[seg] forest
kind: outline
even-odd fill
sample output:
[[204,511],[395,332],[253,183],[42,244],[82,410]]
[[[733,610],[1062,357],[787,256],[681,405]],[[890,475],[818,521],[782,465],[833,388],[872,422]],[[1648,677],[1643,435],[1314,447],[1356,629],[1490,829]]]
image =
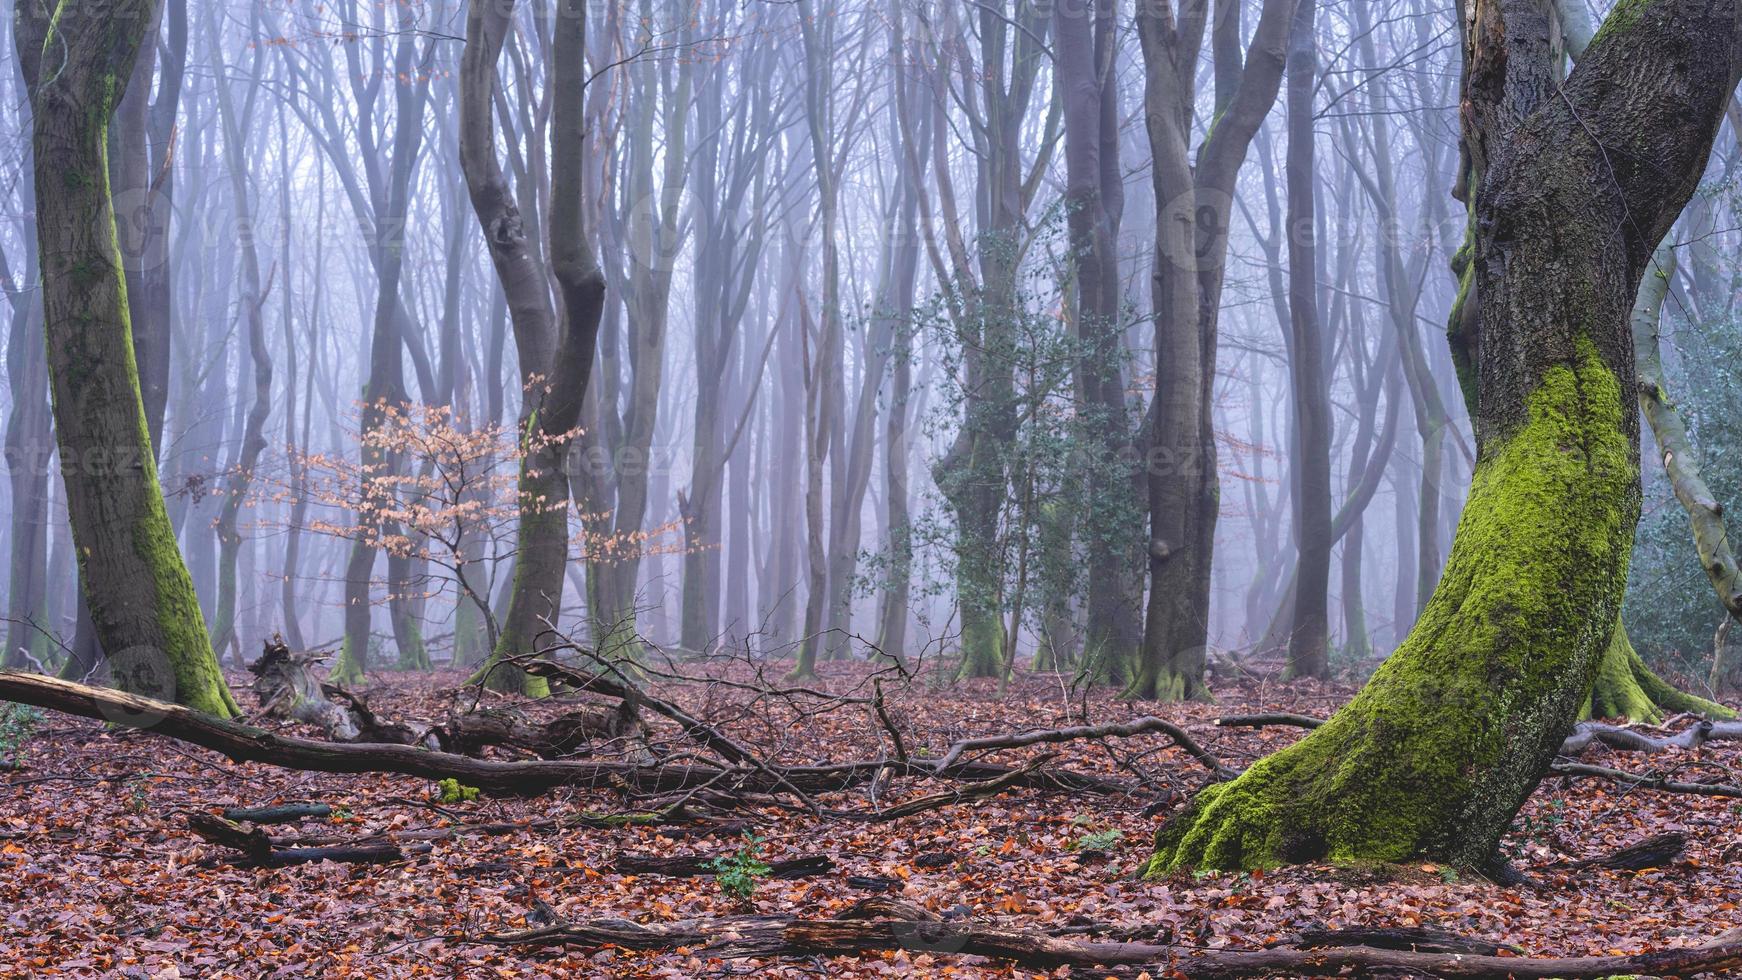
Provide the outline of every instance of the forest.
[[0,270],[5,484],[0,485],[0,977],[185,977],[1742,977],[1742,574],[1728,530],[1742,495],[1742,0],[9,0],[0,38]]

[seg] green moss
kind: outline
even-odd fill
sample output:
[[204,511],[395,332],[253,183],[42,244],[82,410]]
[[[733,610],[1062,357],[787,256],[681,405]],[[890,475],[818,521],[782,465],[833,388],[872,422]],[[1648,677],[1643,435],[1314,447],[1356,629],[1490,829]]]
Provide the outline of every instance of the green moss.
[[445,804],[456,804],[475,800],[480,794],[479,788],[462,784],[455,778],[443,778],[438,783],[438,802]]
[[1658,723],[1670,713],[1690,712],[1718,719],[1733,719],[1736,713],[1723,705],[1680,691],[1660,678],[1648,667],[1632,645],[1624,626],[1618,622],[1600,663],[1592,690],[1581,711],[1580,718],[1619,718],[1642,723]]
[[400,645],[397,667],[403,671],[431,671],[433,666],[416,617],[412,615],[408,609],[396,613],[401,619],[399,630],[406,638],[406,642]]
[[1396,861],[1427,855],[1463,866],[1484,863],[1536,781],[1586,696],[1618,610],[1638,507],[1636,462],[1623,425],[1624,402],[1618,381],[1588,341],[1579,342],[1575,362],[1550,368],[1528,400],[1528,421],[1485,447],[1442,581],[1406,642],[1347,706],[1302,741],[1260,761],[1234,781],[1208,788],[1158,833],[1149,875],[1190,868],[1240,869],[1306,861]]
[[1003,661],[1006,635],[1002,619],[994,610],[964,608],[962,612],[961,657],[957,675],[959,679],[1005,677],[1010,666]]
[[340,654],[328,679],[331,683],[339,685],[362,685],[366,680],[363,660],[355,648],[351,638],[347,635],[342,642]]
[[[145,461],[148,490],[142,513],[134,526],[133,545],[136,555],[144,562],[155,601],[153,606],[163,653],[174,680],[173,701],[221,718],[239,717],[241,712],[222,675],[207,632],[191,578],[181,557],[156,479],[155,467],[148,454]],[[133,690],[128,670],[117,670],[114,682],[123,690]],[[101,615],[103,597],[90,597],[93,616]],[[162,697],[162,690],[136,690],[139,694]],[[81,564],[87,559],[81,548]]]
[[[1451,261],[1451,267],[1458,280],[1458,287],[1448,321],[1448,333],[1453,362],[1461,392],[1465,400],[1465,405],[1473,411],[1478,402],[1476,369],[1460,331],[1475,284],[1474,241],[1474,218],[1466,221],[1465,238]],[[1468,200],[1475,200],[1475,178],[1472,174],[1468,196]]]
[[1609,14],[1603,21],[1592,40],[1593,45],[1633,27],[1638,23],[1651,0],[1618,0]]

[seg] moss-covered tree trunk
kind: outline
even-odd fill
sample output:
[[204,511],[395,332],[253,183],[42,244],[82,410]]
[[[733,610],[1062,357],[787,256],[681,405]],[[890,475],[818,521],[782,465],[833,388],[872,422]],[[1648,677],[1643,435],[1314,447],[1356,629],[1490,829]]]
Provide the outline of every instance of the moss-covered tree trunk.
[[67,0],[45,21],[33,5],[20,5],[20,34],[44,39],[33,108],[37,233],[43,273],[43,307],[54,415],[71,526],[94,630],[117,686],[228,718],[238,711],[218,667],[192,585],[164,505],[143,406],[108,181],[107,129],[155,10],[153,0]]
[[1444,575],[1410,637],[1351,703],[1304,740],[1260,761],[1236,780],[1207,788],[1159,831],[1151,874],[1186,867],[1254,867],[1292,861],[1433,858],[1468,866],[1485,866],[1582,708],[1614,633],[1639,506],[1633,350],[1627,319],[1649,257],[1696,186],[1728,96],[1742,73],[1742,6],[1735,0],[1658,0],[1621,5],[1564,86],[1555,85],[1547,7],[1531,3],[1478,5],[1466,39],[1465,150],[1473,190],[1470,289],[1453,348],[1467,370],[1479,453],[1470,496]]

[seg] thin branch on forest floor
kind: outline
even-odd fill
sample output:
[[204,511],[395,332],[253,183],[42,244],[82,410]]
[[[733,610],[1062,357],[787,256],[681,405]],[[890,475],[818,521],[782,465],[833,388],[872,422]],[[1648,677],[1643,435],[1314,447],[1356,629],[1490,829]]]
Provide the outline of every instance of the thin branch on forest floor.
[[899,900],[880,897],[864,900],[838,918],[821,920],[778,915],[739,916],[642,925],[615,918],[566,922],[510,933],[457,938],[461,941],[502,946],[613,946],[644,951],[688,947],[695,955],[728,958],[862,954],[894,950],[980,956],[1012,962],[1033,970],[1063,967],[1147,967],[1185,978],[1230,978],[1283,974],[1333,976],[1347,971],[1401,970],[1424,975],[1465,978],[1595,978],[1619,975],[1684,975],[1742,967],[1742,930],[1734,930],[1703,946],[1620,955],[1554,958],[1408,951],[1357,945],[1306,949],[1289,946],[1254,951],[1198,950],[1163,944],[1069,939],[1043,933],[941,921],[921,907]]
[[1557,763],[1551,767],[1549,774],[1570,777],[1591,777],[1606,778],[1622,784],[1630,789],[1641,788],[1669,792],[1742,799],[1742,787],[1725,784],[1692,783],[1669,780],[1666,776],[1654,773],[1638,774],[1601,766],[1578,763]]
[[938,772],[948,771],[966,753],[998,749],[1023,747],[1043,743],[1052,744],[1078,740],[1126,737],[1154,733],[1166,734],[1183,750],[1222,779],[1234,778],[1238,772],[1225,766],[1178,725],[1159,717],[1145,716],[1126,722],[1031,731],[1009,735],[976,737],[959,741],[951,746],[937,765]]

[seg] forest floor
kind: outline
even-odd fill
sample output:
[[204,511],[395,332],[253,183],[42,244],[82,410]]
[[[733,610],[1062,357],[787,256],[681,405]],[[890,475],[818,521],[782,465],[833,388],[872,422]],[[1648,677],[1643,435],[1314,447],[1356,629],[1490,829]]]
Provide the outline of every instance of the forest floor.
[[[1266,873],[1134,878],[1156,827],[1207,772],[1162,735],[1056,745],[1053,765],[1161,787],[1123,798],[1022,789],[885,823],[820,817],[770,800],[722,817],[752,822],[763,861],[827,854],[836,867],[815,877],[759,880],[748,903],[727,895],[711,877],[669,878],[612,871],[624,855],[727,854],[742,845],[741,833],[680,826],[597,829],[562,824],[567,817],[624,806],[611,790],[564,789],[535,798],[437,804],[432,783],[402,776],[310,774],[235,762],[179,742],[48,712],[15,755],[20,768],[0,777],[0,976],[250,977],[388,977],[1035,976],[989,960],[905,950],[839,959],[719,960],[680,950],[482,945],[478,937],[526,928],[546,906],[564,920],[615,917],[646,923],[755,913],[829,917],[880,888],[948,917],[1039,931],[1100,922],[1134,939],[1203,949],[1258,948],[1309,927],[1424,926],[1516,945],[1535,955],[1605,954],[1695,944],[1742,924],[1742,857],[1736,800],[1626,790],[1602,780],[1546,780],[1504,844],[1531,883],[1505,888],[1430,865],[1357,869],[1307,866]],[[888,708],[914,756],[940,754],[954,739],[1079,723],[1084,709],[1095,724],[1157,712],[1185,727],[1226,764],[1237,768],[1301,735],[1299,728],[1221,729],[1211,723],[1221,714],[1282,710],[1325,716],[1353,689],[1224,684],[1213,707],[1120,702],[1107,692],[1072,696],[1054,675],[1031,675],[1000,697],[988,683],[888,688]],[[334,807],[328,819],[268,828],[276,835],[333,841],[451,828],[455,834],[396,864],[246,868],[187,829],[186,812],[314,800]],[[805,718],[738,714],[733,732],[788,764],[878,756],[888,739],[864,704]],[[440,719],[459,673],[378,676],[372,694],[378,712]],[[1641,871],[1575,870],[1566,865],[1672,829],[1687,833],[1688,849],[1668,866]],[[665,684],[661,694],[718,718],[733,694],[717,686]],[[864,692],[866,667],[829,664],[818,688]],[[938,783],[908,778],[884,787],[878,805],[938,791]],[[1742,771],[1738,742],[1706,745],[1701,759]],[[843,810],[872,806],[864,786],[819,802]],[[1646,763],[1599,747],[1585,761],[1637,770]],[[1021,748],[998,755],[1006,764],[1042,751]],[[462,825],[523,823],[486,834]]]

